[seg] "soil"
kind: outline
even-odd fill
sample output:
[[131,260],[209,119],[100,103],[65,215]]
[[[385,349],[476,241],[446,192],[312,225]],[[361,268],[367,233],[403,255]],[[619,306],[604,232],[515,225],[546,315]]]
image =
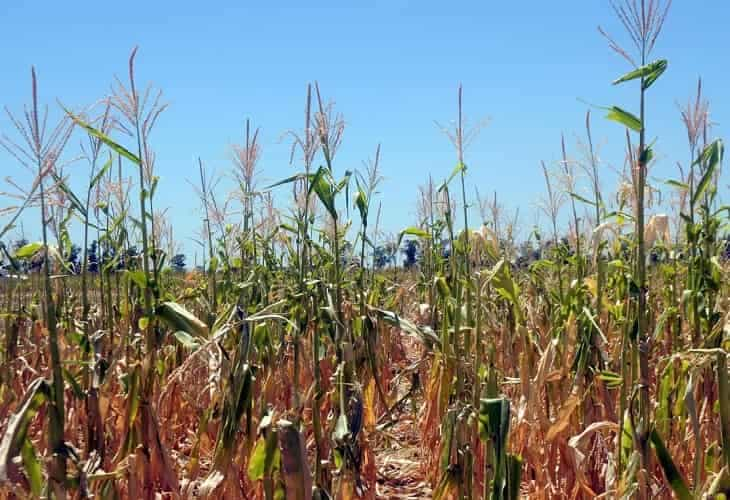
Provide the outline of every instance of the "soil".
[[421,350],[419,345],[410,338],[405,338],[403,342],[406,358],[400,365],[394,379],[396,387],[391,391],[394,401],[403,401],[394,409],[392,418],[395,422],[378,433],[379,437],[374,449],[377,472],[376,493],[377,498],[398,500],[415,499],[432,499],[432,491],[423,469],[425,451],[422,447],[418,422],[420,410],[423,406],[423,391],[419,388],[411,391],[412,380],[408,368],[421,359]]

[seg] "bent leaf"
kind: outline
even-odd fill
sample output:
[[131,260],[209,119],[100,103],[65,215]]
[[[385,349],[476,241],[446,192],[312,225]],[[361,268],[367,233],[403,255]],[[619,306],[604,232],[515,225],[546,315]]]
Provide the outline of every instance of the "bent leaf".
[[205,324],[189,311],[179,304],[175,302],[168,301],[161,304],[157,307],[156,315],[165,322],[176,330],[185,332],[191,335],[206,338],[208,337],[208,328]]
[[99,139],[110,148],[122,156],[136,164],[141,165],[141,159],[124,147],[117,143],[105,134],[87,123],[64,107],[65,111],[74,122],[75,124],[80,126],[86,130],[91,135]]
[[31,422],[44,402],[48,401],[51,391],[51,384],[43,378],[37,378],[29,387],[22,402],[15,413],[11,415],[4,433],[0,442],[0,482],[9,481],[10,471],[14,466],[15,458],[21,454],[26,472],[33,491],[39,486],[38,477],[38,465],[32,446],[27,439],[27,433]]
[[663,59],[645,65],[632,71],[613,81],[614,85],[641,78],[644,78],[642,89],[646,90],[661,76],[668,66],[668,61]]
[[642,122],[634,115],[614,105],[613,107],[607,108],[609,112],[606,116],[607,119],[617,122],[636,132],[640,132],[642,128]]
[[33,257],[44,245],[40,242],[33,242],[25,245],[16,251],[14,257],[17,259],[25,259]]
[[706,146],[701,154],[693,164],[702,164],[705,168],[704,173],[695,191],[692,195],[692,204],[694,205],[704,193],[709,186],[716,170],[718,166],[721,162],[724,154],[724,146],[722,140],[718,139]]
[[651,442],[654,448],[659,462],[670,486],[677,497],[681,500],[691,500],[692,496],[686,482],[679,471],[656,429],[653,429],[650,435]]
[[463,162],[459,162],[452,171],[450,175],[438,189],[437,191],[440,192],[444,190],[457,175],[461,173],[466,171],[466,166]]

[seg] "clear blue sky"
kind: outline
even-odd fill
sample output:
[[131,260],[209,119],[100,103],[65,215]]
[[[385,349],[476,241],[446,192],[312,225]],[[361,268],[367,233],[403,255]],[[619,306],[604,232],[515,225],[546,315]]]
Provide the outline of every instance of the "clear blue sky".
[[[438,180],[447,176],[455,164],[454,150],[432,121],[448,122],[455,117],[457,83],[464,84],[465,112],[472,122],[489,117],[490,121],[468,151],[469,184],[487,194],[496,190],[506,207],[520,206],[524,227],[534,224],[535,201],[544,191],[539,162],[558,159],[561,131],[566,133],[569,148],[575,151],[575,134],[582,134],[586,102],[637,109],[635,87],[611,87],[610,81],[630,69],[609,48],[596,29],[599,23],[621,40],[628,41],[605,0],[577,0],[508,2],[472,1],[450,2],[389,0],[383,1],[247,2],[243,1],[165,2],[130,0],[113,5],[87,1],[61,2],[4,2],[0,5],[2,70],[0,101],[17,111],[29,100],[29,70],[32,63],[38,69],[41,99],[53,105],[57,98],[77,109],[105,95],[115,74],[124,77],[129,49],[138,44],[137,74],[140,81],[152,81],[163,90],[170,107],[160,120],[152,141],[158,155],[159,207],[171,206],[178,240],[191,236],[200,219],[194,195],[186,179],[196,180],[198,155],[221,174],[229,168],[229,144],[241,141],[244,121],[249,116],[260,129],[263,148],[261,181],[276,180],[294,173],[288,162],[289,143],[279,141],[285,130],[301,127],[306,83],[317,79],[325,96],[334,100],[348,123],[335,169],[359,168],[381,142],[384,182],[381,186],[385,228],[393,231],[415,222],[416,187],[431,173]],[[712,106],[716,134],[725,136],[730,104],[722,93],[730,86],[725,25],[730,16],[730,4],[725,0],[676,0],[654,55],[669,59],[669,69],[649,93],[648,135],[658,137],[656,177],[675,177],[675,160],[687,161],[686,137],[676,105],[693,93],[700,74]],[[620,167],[624,144],[622,127],[604,120],[594,111],[594,140],[602,145],[602,157],[606,162]],[[1,176],[23,174],[7,155],[0,154]],[[38,238],[38,228],[26,219],[27,237]],[[7,118],[1,117],[0,131],[11,132]],[[72,156],[79,141],[76,137],[66,152]],[[79,179],[86,179],[85,167],[78,164]],[[191,263],[193,245],[184,242]]]

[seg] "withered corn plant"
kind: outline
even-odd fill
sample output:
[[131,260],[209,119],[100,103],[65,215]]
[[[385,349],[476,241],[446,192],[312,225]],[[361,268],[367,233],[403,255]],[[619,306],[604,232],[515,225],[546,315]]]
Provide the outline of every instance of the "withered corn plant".
[[[632,69],[613,83],[637,86],[638,113],[608,107],[608,118],[624,126],[626,159],[615,193],[602,188],[609,177],[587,112],[576,155],[564,137],[554,163],[541,163],[546,193],[532,231],[524,235],[519,209],[509,213],[496,192],[485,200],[478,194],[494,186],[470,186],[466,149],[478,130],[465,127],[462,87],[457,92],[457,120],[447,133],[456,153],[456,165],[439,185],[430,176],[418,192],[417,221],[390,239],[381,229],[388,216],[388,200],[378,200],[388,146],[379,146],[361,171],[346,170],[341,150],[346,122],[315,84],[307,85],[303,128],[285,133],[292,143],[291,161],[296,173],[267,187],[259,187],[266,169],[261,132],[246,120],[242,144],[233,146],[232,191],[199,159],[191,178],[201,203],[203,268],[186,270],[178,251],[174,212],[160,205],[152,133],[165,107],[159,91],[137,85],[133,50],[124,84],[118,79],[96,118],[69,110],[56,128],[47,128],[33,75],[32,105],[19,117],[10,115],[20,140],[1,135],[0,144],[31,173],[30,187],[11,179],[13,205],[0,210],[0,260],[6,267],[0,283],[0,498],[86,498],[371,499],[385,497],[510,500],[520,498],[710,498],[730,492],[730,417],[727,350],[730,327],[730,211],[722,202],[723,141],[714,136],[702,88],[680,112],[689,140],[689,161],[680,165],[679,178],[659,184],[650,173],[662,143],[647,136],[651,91],[669,64],[651,57],[669,9],[669,0],[623,0],[612,5],[634,48],[626,50],[607,35],[611,48],[630,62]],[[41,242],[5,242],[24,221],[38,208]],[[73,125],[83,143],[80,162],[66,168],[60,159]],[[481,220],[475,218],[470,193],[476,193]],[[667,207],[663,189],[673,190],[672,206]],[[83,239],[83,249],[72,244],[75,233]]]
[[50,381],[40,378],[30,385],[17,412],[13,416],[0,443],[0,477],[5,478],[17,473],[17,465],[12,461],[17,454],[22,454],[25,471],[34,471],[29,476],[30,488],[35,495],[41,495],[41,466],[32,443],[26,435],[33,415],[43,403],[47,402],[48,426],[48,439],[47,446],[50,458],[48,492],[56,498],[66,498],[67,484],[67,460],[69,452],[65,440],[65,414],[64,381],[53,286],[51,279],[51,250],[48,244],[47,226],[49,221],[48,202],[48,179],[52,177],[71,132],[70,123],[63,117],[55,127],[47,129],[48,108],[41,108],[38,101],[38,85],[34,67],[31,71],[31,104],[24,109],[23,117],[19,118],[6,110],[21,139],[19,143],[3,135],[0,143],[17,161],[31,172],[38,186],[38,196],[42,242],[19,249],[18,256],[40,253],[42,258],[43,319],[42,328],[47,329],[51,377]]

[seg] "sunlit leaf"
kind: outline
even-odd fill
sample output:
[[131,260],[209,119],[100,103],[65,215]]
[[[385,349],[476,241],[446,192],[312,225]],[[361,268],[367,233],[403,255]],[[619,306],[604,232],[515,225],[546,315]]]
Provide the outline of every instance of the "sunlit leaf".
[[705,147],[703,151],[695,162],[704,168],[704,173],[694,193],[692,193],[692,204],[695,205],[708,188],[711,182],[716,170],[722,161],[724,153],[724,145],[721,139],[717,139]]
[[157,316],[177,331],[182,331],[194,336],[208,338],[208,329],[207,325],[186,309],[181,305],[175,302],[168,301],[159,305],[155,311]]
[[70,110],[63,108],[76,125],[83,127],[89,134],[99,139],[110,148],[122,156],[136,164],[141,165],[141,159],[124,147],[120,145],[105,134],[84,121],[79,117],[74,114]]
[[43,244],[40,242],[33,242],[25,245],[16,251],[14,257],[17,259],[26,259],[30,258],[34,256],[43,248]]
[[613,83],[614,85],[633,80],[643,78],[643,89],[646,90],[657,80],[666,69],[668,65],[668,60],[658,60],[651,63],[647,64],[628,73],[617,79]]
[[607,119],[617,122],[636,132],[640,132],[642,128],[642,123],[636,116],[616,106],[608,108],[608,113],[606,116]]

